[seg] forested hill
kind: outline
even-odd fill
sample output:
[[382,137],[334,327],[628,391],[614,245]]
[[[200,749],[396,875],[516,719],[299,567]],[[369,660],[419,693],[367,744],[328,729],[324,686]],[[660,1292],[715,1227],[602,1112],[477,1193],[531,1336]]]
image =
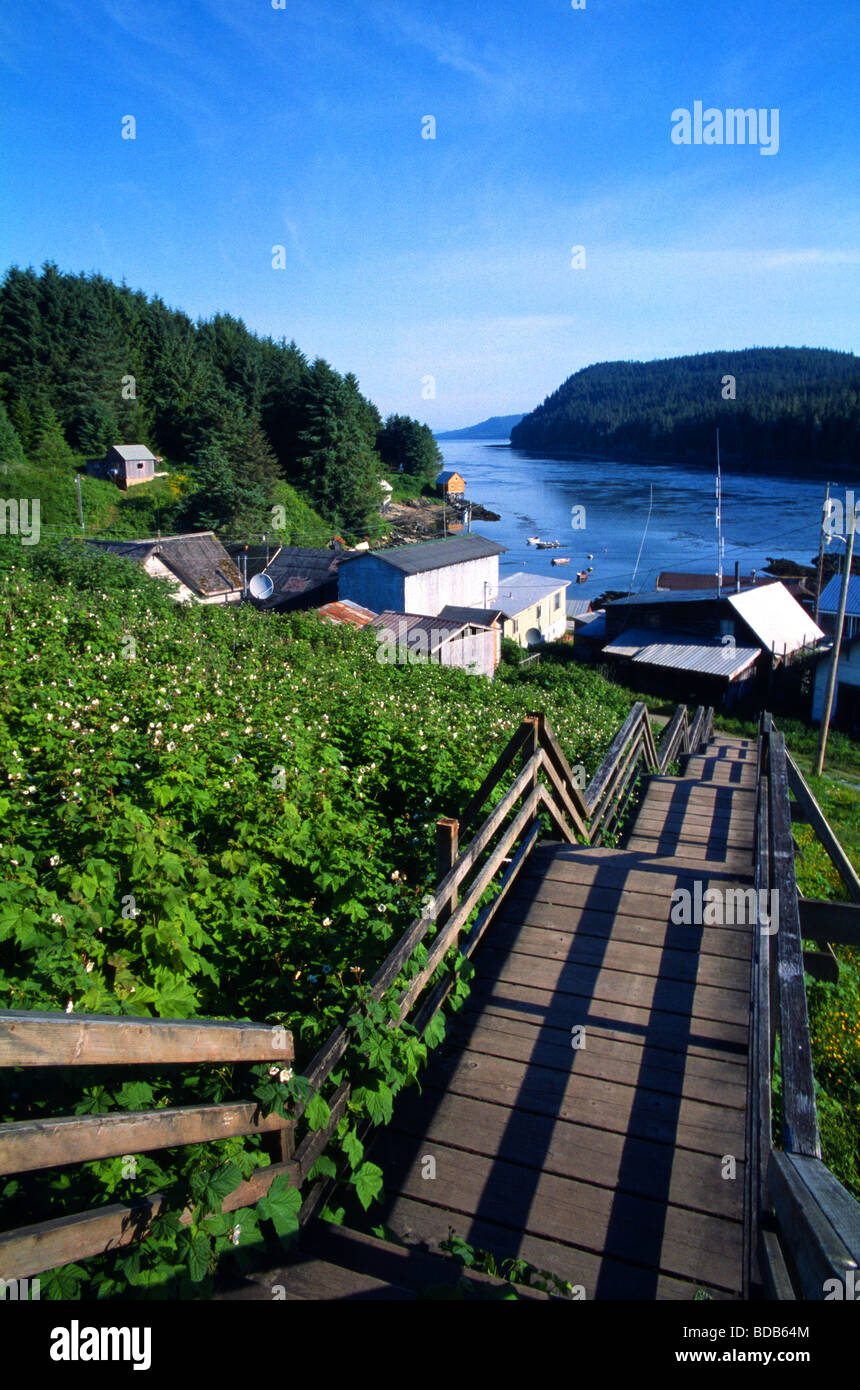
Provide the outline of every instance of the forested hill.
[[715,427],[719,427],[723,459],[785,468],[789,472],[855,462],[860,438],[860,358],[850,353],[808,348],[755,348],[738,351],[708,353],[646,362],[614,362],[590,366],[574,374],[511,431],[511,443],[516,447],[556,452],[591,453],[626,459],[715,459]]
[[523,417],[520,413],[515,415],[491,417],[473,426],[451,431],[436,432],[435,436],[436,440],[450,441],[468,439],[507,439],[513,427],[519,423]]
[[[396,415],[384,422],[352,374],[341,375],[322,359],[310,363],[294,343],[255,336],[241,320],[224,314],[196,323],[164,302],[97,275],[69,275],[48,262],[40,272],[11,268],[0,285],[0,469],[38,475],[46,490],[31,495],[70,497],[74,470],[116,443],[142,443],[164,458],[174,490],[163,495],[175,504],[169,517],[159,513],[162,529],[212,527],[233,533],[265,529],[272,505],[290,501],[297,513],[323,523],[326,534],[362,535],[378,510],[380,478],[400,467],[424,481],[435,476],[442,458],[428,425]],[[130,490],[128,511],[146,512],[146,491],[165,487],[159,480]]]

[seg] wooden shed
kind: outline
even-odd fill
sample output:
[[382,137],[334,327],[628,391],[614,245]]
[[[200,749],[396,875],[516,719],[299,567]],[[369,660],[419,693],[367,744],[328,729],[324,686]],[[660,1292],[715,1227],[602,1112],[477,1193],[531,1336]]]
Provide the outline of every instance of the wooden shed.
[[442,496],[447,498],[465,496],[465,479],[457,471],[445,471],[440,473],[436,479],[436,486]]

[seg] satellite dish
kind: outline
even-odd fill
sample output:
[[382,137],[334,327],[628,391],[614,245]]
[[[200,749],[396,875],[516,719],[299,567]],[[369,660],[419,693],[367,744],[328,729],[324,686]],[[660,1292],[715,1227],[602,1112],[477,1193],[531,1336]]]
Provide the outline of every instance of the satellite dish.
[[272,581],[269,576],[264,573],[259,573],[252,578],[249,584],[249,591],[252,597],[260,601],[264,601],[270,597],[275,589]]

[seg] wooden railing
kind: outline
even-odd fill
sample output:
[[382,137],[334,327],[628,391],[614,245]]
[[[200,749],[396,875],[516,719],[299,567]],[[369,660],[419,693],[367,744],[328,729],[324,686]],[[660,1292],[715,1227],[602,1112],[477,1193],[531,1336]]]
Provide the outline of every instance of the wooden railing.
[[[796,885],[790,787],[795,789],[826,849],[850,881],[853,871],[785,747],[783,736],[765,713],[759,734],[756,812],[755,879],[757,907],[751,994],[750,1086],[748,1100],[747,1295],[760,1291],[769,1299],[856,1297],[852,1281],[860,1260],[860,1206],[822,1162],[804,971],[813,963],[803,951],[803,938],[860,942],[860,908],[851,907],[852,921],[823,903],[809,922]],[[779,1040],[782,1101],[780,1147],[774,1141],[772,1106],[774,1062]]]
[[[713,713],[700,708],[689,722],[685,707],[679,707],[656,748],[645,704],[637,703],[618,732],[592,780],[584,791],[543,713],[526,717],[458,819],[437,823],[437,888],[369,983],[368,1000],[378,1002],[395,986],[420,945],[426,944],[427,957],[417,974],[401,984],[389,1027],[408,1020],[422,1037],[457,982],[457,974],[449,969],[427,990],[447,954],[458,946],[457,966],[474,953],[543,832],[570,842],[591,845],[618,826],[641,771],[662,773],[679,754],[696,752],[709,738]],[[327,1125],[296,1140],[303,1107],[296,1107],[288,1120],[273,1114],[264,1118],[254,1103],[234,1103],[14,1122],[0,1125],[0,1175],[241,1135],[274,1133],[277,1158],[223,1200],[224,1212],[256,1203],[280,1174],[301,1188],[346,1112],[351,1090],[348,1080],[333,1081],[354,1038],[347,1023],[334,1030],[303,1072],[313,1094],[324,1094],[331,1111]],[[42,1067],[172,1063],[269,1062],[281,1071],[293,1061],[293,1035],[270,1025],[0,1011],[0,1067]],[[155,1217],[167,1210],[167,1197],[157,1194],[0,1234],[0,1279],[19,1279],[112,1250],[145,1237]],[[299,1222],[306,1223],[319,1206],[332,1180],[323,1178],[305,1192]]]

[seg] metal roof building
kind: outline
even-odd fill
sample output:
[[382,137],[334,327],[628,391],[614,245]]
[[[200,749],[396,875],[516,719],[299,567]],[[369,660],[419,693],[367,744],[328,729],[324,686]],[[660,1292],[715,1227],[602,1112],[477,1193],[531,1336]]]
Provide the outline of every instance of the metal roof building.
[[320,617],[335,623],[361,628],[367,626],[378,616],[374,613],[348,600],[336,600],[323,605],[317,611]]
[[[835,616],[838,611],[842,580],[842,575],[838,573],[833,575],[821,592],[819,603],[819,612]],[[860,575],[853,575],[849,576],[846,610],[846,616],[860,617]]]
[[417,574],[451,565],[498,555],[505,552],[506,548],[498,543],[475,533],[451,537],[439,541],[421,542],[345,556],[344,560],[352,564],[372,558],[391,566],[405,574]]
[[789,656],[805,647],[811,647],[824,638],[824,633],[779,581],[766,586],[728,595],[728,603],[765,649],[779,656]]
[[498,587],[499,557],[506,547],[477,533],[471,533],[440,540],[350,554],[343,557],[338,568],[338,595],[376,612],[388,611],[434,616],[447,606],[485,608],[489,603],[489,595]]
[[318,606],[338,597],[338,567],[346,552],[341,549],[281,546],[263,571],[273,584],[273,594],[259,606],[269,609],[291,610]]

